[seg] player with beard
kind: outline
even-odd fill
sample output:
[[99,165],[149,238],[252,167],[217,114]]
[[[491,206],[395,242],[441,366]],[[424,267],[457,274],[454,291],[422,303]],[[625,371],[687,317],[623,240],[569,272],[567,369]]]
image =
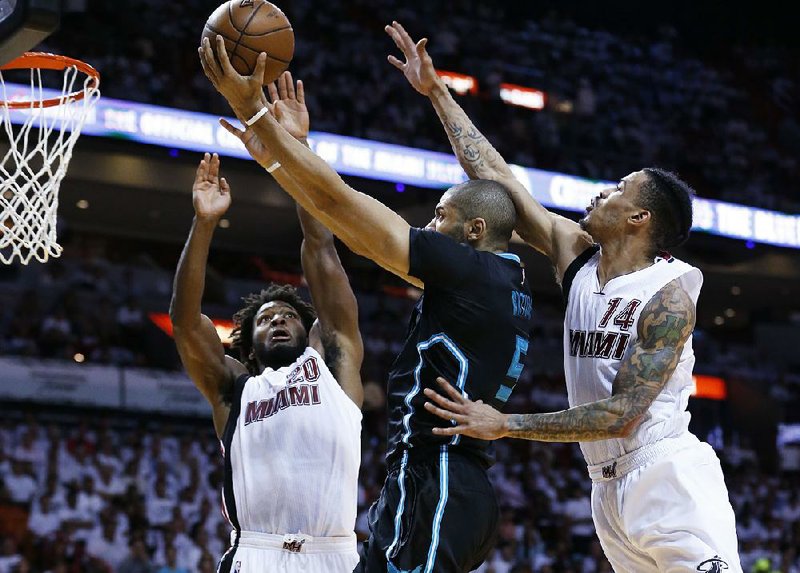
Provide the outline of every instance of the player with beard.
[[416,44],[397,22],[385,29],[405,55],[405,63],[390,55],[389,62],[402,71],[415,90],[429,97],[446,130],[460,163],[471,177],[497,180],[509,189],[520,217],[516,230],[532,246],[550,259],[562,288],[566,309],[564,329],[565,372],[570,410],[539,414],[502,414],[487,404],[474,403],[441,379],[439,388],[447,397],[426,388],[425,393],[433,402],[424,407],[454,425],[432,430],[436,436],[463,436],[489,440],[507,436],[538,441],[579,442],[592,480],[592,515],[604,552],[617,572],[740,571],[734,518],[719,460],[712,448],[689,432],[687,406],[692,387],[692,334],[703,274],[666,252],[686,241],[692,226],[692,189],[673,173],[650,167],[630,174],[592,199],[580,224],[545,210],[515,178],[509,166],[466,116],[437,75],[423,39]]
[[[354,529],[357,506],[357,482],[360,459],[361,406],[363,398],[360,370],[363,355],[356,301],[337,254],[331,233],[298,206],[304,238],[301,251],[302,265],[314,306],[305,302],[291,285],[274,285],[244,298],[245,306],[234,315],[233,347],[238,349],[241,361],[226,355],[213,323],[201,312],[207,258],[214,230],[231,203],[230,186],[219,174],[219,157],[206,154],[198,167],[193,192],[195,219],[176,272],[170,314],[177,346],[188,375],[210,403],[215,430],[221,442],[224,460],[223,512],[233,528],[231,546],[220,562],[218,572],[312,572],[352,571],[358,561]],[[302,141],[308,133],[308,113],[286,88],[284,77],[279,87],[269,87],[274,102],[281,100],[283,128]]]
[[[487,441],[438,437],[430,431],[440,420],[423,409],[423,388],[435,386],[436,375],[452,376],[463,393],[501,408],[507,402],[520,375],[532,325],[532,298],[521,259],[507,251],[517,214],[504,186],[491,181],[470,181],[450,188],[439,200],[432,219],[425,229],[411,227],[399,215],[375,199],[351,188],[319,157],[300,144],[282,127],[283,105],[265,106],[261,87],[266,54],[260,54],[257,70],[248,78],[235,72],[226,54],[221,36],[213,48],[206,38],[199,52],[204,70],[247,129],[242,131],[223,121],[223,125],[242,140],[250,153],[290,195],[354,250],[415,285],[424,286],[424,293],[412,315],[405,343],[390,370],[387,391],[388,418],[387,477],[379,498],[369,511],[370,538],[358,570],[377,573],[404,571],[421,573],[474,571],[494,544],[498,525],[498,504],[486,471],[491,459]],[[297,98],[304,94],[298,81]]]

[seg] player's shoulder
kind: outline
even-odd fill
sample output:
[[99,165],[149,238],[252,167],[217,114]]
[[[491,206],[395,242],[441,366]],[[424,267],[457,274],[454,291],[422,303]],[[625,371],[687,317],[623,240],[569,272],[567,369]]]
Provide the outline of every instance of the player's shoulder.
[[573,257],[566,265],[560,282],[564,304],[568,301],[570,293],[576,283],[579,285],[588,268],[595,266],[596,262],[599,257],[600,249],[599,245],[593,244],[586,245],[582,252]]

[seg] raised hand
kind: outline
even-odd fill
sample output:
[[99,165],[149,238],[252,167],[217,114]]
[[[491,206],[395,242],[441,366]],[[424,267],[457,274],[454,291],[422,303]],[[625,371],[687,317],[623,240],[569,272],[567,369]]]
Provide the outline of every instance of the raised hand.
[[393,55],[388,55],[388,61],[397,68],[402,71],[409,82],[422,95],[428,96],[436,84],[438,77],[431,58],[426,50],[427,38],[423,38],[415,44],[409,34],[397,21],[385,27],[385,31],[394,41],[398,48],[402,51],[406,61],[402,62]]
[[256,66],[251,76],[242,76],[231,65],[222,36],[217,35],[215,47],[208,38],[204,38],[202,44],[198,49],[201,64],[206,75],[217,90],[228,102],[240,120],[244,121],[250,118],[252,114],[263,106],[264,99],[263,88],[263,80],[266,62],[266,53],[261,53],[258,57]]
[[233,125],[224,118],[220,118],[219,123],[229,132],[240,140],[244,145],[249,154],[263,167],[268,168],[274,161],[270,151],[258,137],[252,127],[248,127],[245,129],[240,129]]
[[451,436],[461,434],[471,437],[484,440],[493,440],[507,436],[507,416],[479,400],[475,402],[466,398],[451,384],[440,377],[437,381],[445,395],[440,394],[429,388],[424,389],[425,395],[433,402],[427,402],[423,405],[428,411],[450,422],[456,422],[455,426],[440,428],[433,428],[433,434],[441,436]]
[[231,202],[230,188],[225,178],[219,178],[220,159],[216,153],[212,156],[206,153],[198,166],[192,192],[193,198],[193,204],[196,215],[199,219],[217,221],[224,215],[230,206]]
[[310,120],[308,110],[305,103],[304,86],[301,80],[296,81],[296,89],[290,72],[286,71],[278,78],[277,87],[274,82],[267,87],[272,104],[271,111],[281,126],[296,139],[303,141],[307,138],[310,127]]

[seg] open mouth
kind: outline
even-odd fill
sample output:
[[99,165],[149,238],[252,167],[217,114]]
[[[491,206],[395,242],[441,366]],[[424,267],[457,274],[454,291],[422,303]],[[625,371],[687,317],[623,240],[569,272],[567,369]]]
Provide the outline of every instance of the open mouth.
[[290,333],[286,330],[282,329],[274,329],[270,337],[273,342],[291,341],[291,337]]

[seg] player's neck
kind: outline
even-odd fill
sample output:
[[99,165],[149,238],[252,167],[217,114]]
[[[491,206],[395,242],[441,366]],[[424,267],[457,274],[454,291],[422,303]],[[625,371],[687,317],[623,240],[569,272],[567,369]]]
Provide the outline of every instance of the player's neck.
[[484,241],[480,241],[470,242],[466,242],[476,250],[488,252],[495,254],[501,254],[509,252],[509,244],[502,245],[504,244],[491,243]]
[[600,257],[597,270],[598,278],[601,288],[609,281],[620,276],[632,273],[653,265],[653,259],[647,255],[647,249],[638,241],[624,238],[620,240],[613,240],[602,243]]

